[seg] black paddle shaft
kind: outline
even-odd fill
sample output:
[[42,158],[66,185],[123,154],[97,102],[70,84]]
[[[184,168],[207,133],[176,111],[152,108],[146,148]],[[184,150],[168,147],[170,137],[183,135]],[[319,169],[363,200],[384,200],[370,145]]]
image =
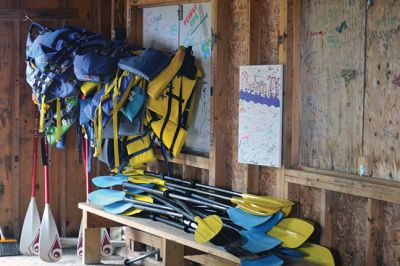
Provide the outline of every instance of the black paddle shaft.
[[224,211],[227,209],[217,204],[214,204],[204,201],[183,196],[174,193],[170,193],[167,191],[165,192],[154,189],[148,188],[142,186],[127,182],[124,182],[122,185],[126,187],[134,188],[135,189],[139,189],[148,193],[156,195],[161,196],[177,199],[188,202],[194,203],[196,204],[208,206],[215,209]]
[[[238,192],[220,188],[208,185],[205,185],[192,180],[183,180],[178,178],[150,172],[146,171],[145,170],[145,174],[148,175],[157,177],[161,178],[165,180],[171,181],[183,184],[190,186],[194,188],[195,187],[211,190],[222,193],[240,197],[244,194],[239,192]],[[223,197],[225,196],[219,195],[217,195]],[[216,195],[215,193],[214,196]]]

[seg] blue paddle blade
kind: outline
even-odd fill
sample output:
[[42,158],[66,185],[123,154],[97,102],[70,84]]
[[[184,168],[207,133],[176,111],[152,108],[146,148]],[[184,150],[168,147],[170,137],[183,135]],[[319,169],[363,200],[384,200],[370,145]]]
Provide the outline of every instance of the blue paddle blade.
[[265,233],[271,230],[272,227],[276,225],[279,221],[281,221],[284,215],[283,212],[280,211],[273,214],[271,218],[265,222],[256,226],[248,228],[249,231],[256,232]]
[[123,200],[125,197],[125,192],[121,191],[112,190],[106,189],[100,189],[89,193],[88,197],[89,201],[95,204],[100,205],[102,206],[111,204],[115,202]]
[[246,259],[241,259],[241,265],[244,266],[278,266],[283,265],[284,261],[282,260],[278,257],[274,255],[271,255],[257,259],[252,260]]
[[129,202],[119,201],[108,205],[103,206],[103,209],[108,212],[114,214],[120,214],[133,207],[135,205]]
[[118,185],[122,185],[123,183],[123,182],[127,181],[127,177],[125,176],[119,175],[117,176],[99,176],[92,179],[92,183],[98,187],[105,188]]
[[286,256],[293,258],[300,259],[304,258],[305,254],[302,252],[296,249],[281,247],[277,247],[272,250],[272,251],[283,255]]
[[244,249],[248,251],[253,253],[257,253],[267,251],[274,248],[282,243],[282,241],[273,237],[269,236],[264,233],[258,232],[254,232],[243,230],[240,233],[244,241],[241,245]]
[[251,214],[248,213],[244,211],[237,207],[235,208],[228,208],[227,211],[228,214],[233,223],[234,223],[246,229],[247,229],[263,224],[272,218],[272,215],[268,216],[259,216]]
[[[130,193],[135,194],[140,194],[144,192],[144,191],[134,188],[127,187],[123,187]],[[148,188],[152,188],[156,185],[150,183],[146,184],[134,184],[137,185]]]

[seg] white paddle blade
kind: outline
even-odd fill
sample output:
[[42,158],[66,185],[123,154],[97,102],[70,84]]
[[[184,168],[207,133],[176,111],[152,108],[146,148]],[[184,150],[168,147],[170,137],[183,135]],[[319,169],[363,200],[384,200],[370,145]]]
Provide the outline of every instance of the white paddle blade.
[[41,227],[40,221],[40,217],[34,196],[33,198],[32,196],[25,216],[25,217],[22,229],[20,243],[20,250],[22,254],[28,256],[35,255],[39,255],[39,239],[40,225]]
[[77,250],[77,254],[78,256],[82,256],[83,254],[83,226],[82,221],[81,221],[78,237]]
[[55,262],[61,259],[62,255],[62,250],[61,243],[57,228],[52,214],[50,208],[46,203],[44,211],[41,225],[40,229],[39,246],[39,255],[41,259],[47,262]]
[[106,228],[102,228],[101,231],[101,255],[102,257],[106,257],[111,256],[113,252],[113,248],[112,246],[110,237]]

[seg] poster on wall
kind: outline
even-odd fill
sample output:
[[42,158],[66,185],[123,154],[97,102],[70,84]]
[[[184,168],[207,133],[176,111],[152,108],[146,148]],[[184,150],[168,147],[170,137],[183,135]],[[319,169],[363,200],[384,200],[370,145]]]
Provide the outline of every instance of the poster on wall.
[[283,65],[259,65],[255,66],[240,66],[240,91],[239,108],[238,161],[241,163],[277,167],[281,167],[282,145],[282,115]]

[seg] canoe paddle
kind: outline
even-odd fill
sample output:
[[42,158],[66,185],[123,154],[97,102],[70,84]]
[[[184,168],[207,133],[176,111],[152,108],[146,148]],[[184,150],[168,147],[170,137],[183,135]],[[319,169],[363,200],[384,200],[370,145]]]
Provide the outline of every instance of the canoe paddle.
[[[89,143],[87,136],[85,136],[85,140],[82,144],[82,156],[85,172],[85,178],[86,192],[87,198],[90,191],[90,180],[88,164],[89,156],[89,148],[88,141]],[[102,227],[104,228],[101,228],[101,245],[100,243],[101,256],[105,258],[106,257],[111,256],[113,252],[113,248],[112,246],[110,237],[108,232],[106,228]],[[83,255],[83,224],[81,221],[81,223],[78,235],[77,252],[78,257]]]
[[55,262],[60,260],[62,256],[62,248],[60,239],[57,227],[55,222],[50,208],[49,195],[49,190],[48,149],[48,145],[46,137],[44,133],[41,140],[42,152],[42,160],[44,167],[45,191],[45,206],[43,214],[42,222],[40,227],[39,244],[39,255],[41,259],[47,262]]
[[[287,200],[274,197],[270,196],[261,196],[233,191],[199,183],[192,180],[184,180],[177,178],[169,176],[153,173],[148,171],[144,171],[144,174],[153,176],[161,178],[170,181],[172,181],[191,186],[194,188],[201,188],[225,194],[228,194],[232,196],[239,197],[246,201],[260,204],[278,208],[288,207],[294,205],[294,202]],[[217,197],[222,195],[218,195]]]
[[35,107],[34,137],[33,142],[32,169],[32,180],[31,197],[30,201],[25,217],[21,233],[20,246],[20,250],[23,255],[31,256],[32,255],[39,255],[39,240],[40,226],[41,222],[35,198],[36,186],[37,168],[36,170],[37,156],[37,150],[38,128],[38,113]]
[[[148,184],[152,181],[158,184],[166,184],[165,181],[158,178],[145,177],[136,175],[128,178],[127,176],[123,175],[116,175],[114,176],[99,176],[92,179],[92,182],[98,187],[104,188],[119,185],[123,185],[127,188],[132,189],[134,188],[132,183],[126,182],[129,180],[134,181],[136,185],[140,184],[141,185]],[[237,203],[240,208],[249,213],[257,215],[270,215],[280,210],[280,209],[251,203],[249,204],[243,202]],[[231,207],[231,206],[217,202],[201,196],[194,193],[188,193],[194,198],[199,199],[210,204],[214,206],[219,205],[219,210],[224,210]],[[172,187],[168,186],[168,189],[172,191],[183,190],[195,190],[181,186],[176,186]],[[141,189],[136,186],[135,188]],[[290,207],[284,207],[287,208],[292,208]],[[194,191],[197,192],[197,190]]]

